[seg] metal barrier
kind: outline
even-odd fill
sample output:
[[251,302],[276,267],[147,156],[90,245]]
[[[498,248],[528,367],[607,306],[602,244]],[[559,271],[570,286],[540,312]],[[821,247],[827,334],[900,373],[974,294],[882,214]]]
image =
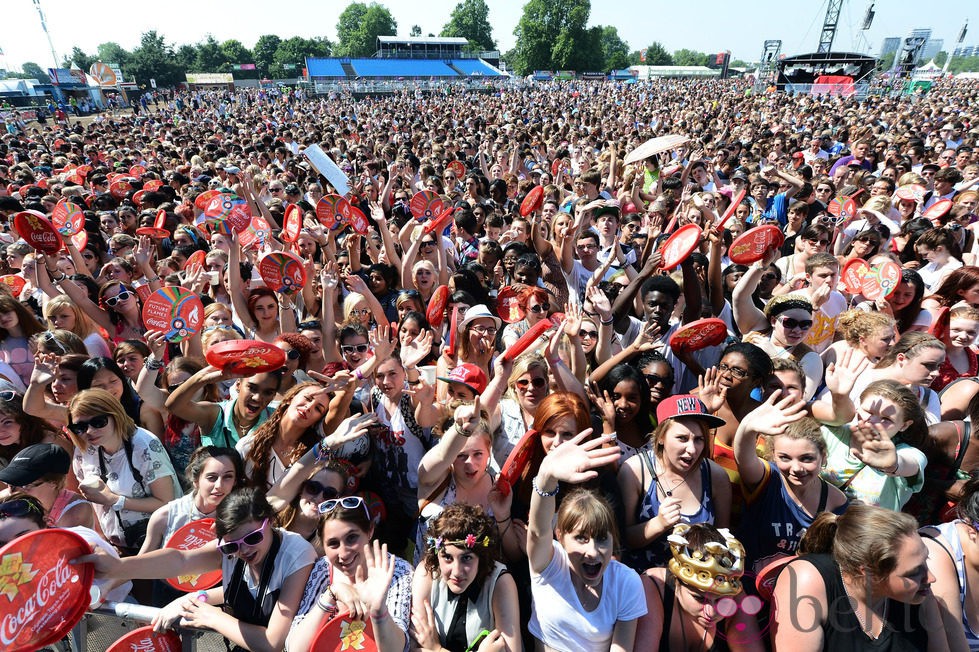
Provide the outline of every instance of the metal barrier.
[[[122,636],[136,628],[149,624],[161,609],[129,603],[106,602],[95,610],[87,612],[71,632],[68,642],[68,649],[74,652],[103,652]],[[176,631],[181,639],[183,652],[227,652],[223,637],[212,631],[181,628]]]

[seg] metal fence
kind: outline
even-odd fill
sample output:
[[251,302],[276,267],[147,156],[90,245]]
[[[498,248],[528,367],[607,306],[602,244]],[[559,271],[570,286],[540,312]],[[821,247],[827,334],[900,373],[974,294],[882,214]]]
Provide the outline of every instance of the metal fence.
[[[75,627],[67,639],[49,649],[65,652],[102,652],[127,633],[149,624],[160,610],[157,608],[128,603],[106,602],[96,610],[88,612]],[[227,652],[223,637],[214,632],[186,629],[181,629],[177,632],[181,639],[183,652]]]

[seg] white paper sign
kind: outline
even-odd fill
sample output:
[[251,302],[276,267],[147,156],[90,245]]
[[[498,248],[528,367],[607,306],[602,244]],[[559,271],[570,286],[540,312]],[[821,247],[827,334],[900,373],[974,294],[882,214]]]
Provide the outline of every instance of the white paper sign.
[[349,192],[349,180],[346,174],[337,165],[319,146],[315,144],[304,149],[303,154],[310,162],[317,172],[321,174],[325,177],[341,196],[346,196]]

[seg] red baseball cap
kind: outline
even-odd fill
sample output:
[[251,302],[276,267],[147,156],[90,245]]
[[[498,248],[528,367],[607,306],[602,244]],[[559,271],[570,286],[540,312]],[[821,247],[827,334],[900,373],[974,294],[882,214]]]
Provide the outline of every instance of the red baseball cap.
[[712,427],[719,427],[725,425],[726,421],[711,414],[703,403],[697,396],[689,395],[676,395],[665,398],[658,404],[656,413],[658,424],[673,418],[694,418],[702,420]]
[[475,365],[467,363],[463,363],[454,368],[447,377],[438,377],[438,380],[450,383],[460,383],[472,389],[476,394],[480,394],[485,390],[488,383],[487,377],[481,368]]

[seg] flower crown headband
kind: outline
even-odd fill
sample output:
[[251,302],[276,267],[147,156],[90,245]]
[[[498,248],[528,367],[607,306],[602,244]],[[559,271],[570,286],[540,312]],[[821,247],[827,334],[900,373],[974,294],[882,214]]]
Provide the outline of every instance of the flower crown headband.
[[442,537],[432,538],[434,537],[427,537],[427,543],[429,548],[433,550],[439,550],[443,549],[447,546],[451,545],[473,549],[477,547],[488,547],[490,543],[490,538],[487,534],[482,539],[478,539],[475,534],[467,534],[464,539],[447,541]]

